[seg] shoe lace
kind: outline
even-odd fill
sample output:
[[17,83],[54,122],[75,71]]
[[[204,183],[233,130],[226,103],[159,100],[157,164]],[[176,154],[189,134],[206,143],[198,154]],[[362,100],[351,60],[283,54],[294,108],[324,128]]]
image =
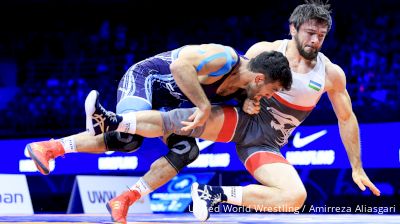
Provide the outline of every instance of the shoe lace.
[[221,193],[217,193],[219,194],[216,194],[212,197],[211,206],[214,206],[220,203],[221,201],[222,194]]
[[[112,204],[112,208],[111,209],[121,211],[117,213],[119,217],[116,218],[126,218],[128,210],[129,210],[130,205],[130,201],[129,196],[124,194],[120,195],[117,200],[115,200]],[[128,186],[128,190],[131,191],[129,188]]]
[[99,104],[99,109],[101,110],[102,114],[104,114],[106,117],[107,118],[112,122],[117,122],[117,118],[115,113],[111,111],[107,111],[103,106]]
[[118,121],[115,113],[111,111],[107,111],[100,103],[97,108],[98,109],[100,110],[100,113],[95,113],[92,115],[92,119],[96,122],[96,125],[93,126],[99,126],[101,130],[101,132],[105,132],[108,131],[109,127],[110,126],[105,127],[106,125],[105,120],[107,119],[111,122],[117,123],[116,122]]
[[211,206],[214,206],[218,204],[221,200],[222,195],[221,193],[211,194],[209,190],[208,191],[207,186],[205,186],[203,190],[198,189],[198,191],[202,194],[199,197],[204,200],[209,201],[211,202]]
[[49,150],[47,151],[46,152],[46,156],[50,161],[50,159],[54,159],[56,157],[53,152],[54,151]]
[[[47,150],[46,153],[46,157],[49,159],[47,160],[55,159],[60,154],[58,149],[55,147],[50,147],[52,148],[51,150]],[[51,141],[49,142],[56,141],[53,138],[49,140]],[[64,158],[64,155],[60,156],[63,158]]]
[[125,197],[121,197],[111,203],[112,212],[111,214],[113,218],[114,221],[118,223],[121,222],[123,223],[126,222],[127,215],[129,207],[128,205],[127,207],[128,201],[127,203],[128,199]]

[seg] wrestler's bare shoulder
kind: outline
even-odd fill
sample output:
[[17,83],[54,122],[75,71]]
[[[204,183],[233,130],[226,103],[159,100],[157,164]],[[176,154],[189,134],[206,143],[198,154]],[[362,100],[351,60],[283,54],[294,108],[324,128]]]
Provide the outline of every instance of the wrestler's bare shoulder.
[[246,53],[246,56],[251,58],[254,57],[264,51],[268,51],[277,50],[281,44],[282,42],[282,40],[276,40],[278,41],[271,42],[265,41],[259,42],[251,46]]
[[325,90],[328,91],[336,87],[343,88],[345,87],[346,83],[346,79],[345,74],[343,70],[339,65],[335,64],[332,62],[327,58],[325,58],[325,63],[326,79],[326,83]]

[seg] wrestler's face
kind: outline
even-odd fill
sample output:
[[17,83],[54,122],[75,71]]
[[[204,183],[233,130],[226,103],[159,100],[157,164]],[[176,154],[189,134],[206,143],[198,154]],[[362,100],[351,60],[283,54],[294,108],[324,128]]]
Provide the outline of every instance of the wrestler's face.
[[290,26],[291,33],[295,41],[298,50],[301,56],[308,60],[312,60],[315,59],[322,46],[324,40],[326,36],[328,31],[328,27],[326,24],[320,23],[316,20],[309,20],[301,25],[297,31],[293,25]]
[[278,82],[269,82],[265,83],[264,80],[258,80],[260,81],[255,80],[254,82],[250,83],[247,89],[247,95],[249,99],[260,100],[262,96],[263,97],[270,98],[274,93],[279,91],[282,87],[282,85]]

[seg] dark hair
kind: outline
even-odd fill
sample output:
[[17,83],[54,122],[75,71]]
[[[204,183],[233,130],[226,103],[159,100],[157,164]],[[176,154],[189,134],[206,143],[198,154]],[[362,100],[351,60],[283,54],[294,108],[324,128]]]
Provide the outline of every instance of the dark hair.
[[328,32],[331,28],[332,24],[332,19],[330,14],[331,12],[330,8],[330,4],[325,3],[319,0],[305,0],[305,4],[300,5],[295,8],[291,15],[289,19],[289,23],[294,25],[294,26],[298,31],[302,24],[310,20],[317,20],[318,23],[325,23],[328,27]]
[[282,53],[275,51],[266,51],[251,59],[248,66],[250,71],[264,74],[265,78],[265,82],[274,82],[278,81],[282,86],[284,90],[290,90],[292,83],[292,76],[288,61],[286,57]]

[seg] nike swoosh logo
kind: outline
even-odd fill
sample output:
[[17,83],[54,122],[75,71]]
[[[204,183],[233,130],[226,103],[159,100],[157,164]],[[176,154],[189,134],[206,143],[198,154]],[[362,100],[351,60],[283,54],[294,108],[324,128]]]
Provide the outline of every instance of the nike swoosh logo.
[[201,151],[206,148],[215,143],[212,141],[205,140],[200,142],[198,138],[196,138],[196,141],[199,148],[199,151]]
[[321,137],[327,133],[327,130],[323,130],[318,132],[302,138],[300,136],[300,132],[297,132],[294,137],[293,140],[293,146],[296,148],[300,148],[305,146],[316,140]]

